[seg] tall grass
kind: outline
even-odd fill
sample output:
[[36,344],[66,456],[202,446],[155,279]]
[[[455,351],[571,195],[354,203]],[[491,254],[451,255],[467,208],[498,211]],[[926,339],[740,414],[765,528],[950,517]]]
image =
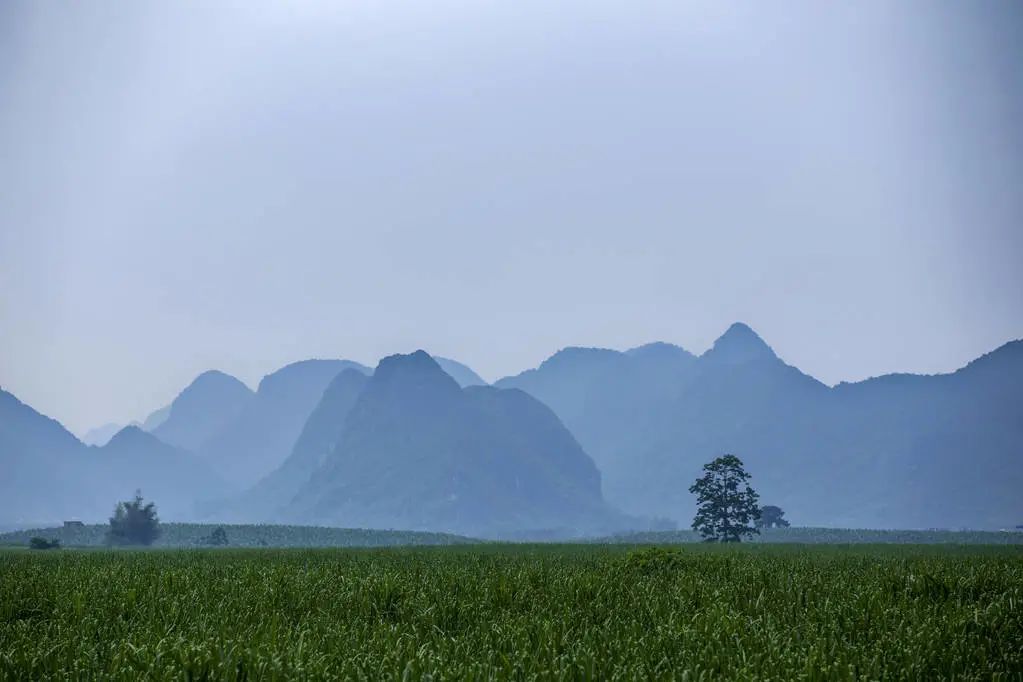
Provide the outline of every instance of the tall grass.
[[508,546],[375,550],[212,550],[31,553],[27,550],[0,552],[0,678],[215,679],[288,679],[292,678],[443,679],[1020,679],[1023,675],[1023,550],[1017,547],[800,547],[769,545],[734,547],[691,546],[678,550],[591,546]]

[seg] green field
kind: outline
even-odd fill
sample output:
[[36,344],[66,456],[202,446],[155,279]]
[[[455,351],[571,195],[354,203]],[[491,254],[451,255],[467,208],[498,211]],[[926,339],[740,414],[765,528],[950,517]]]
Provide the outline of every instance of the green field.
[[[478,541],[455,535],[440,533],[275,525],[225,525],[224,526],[231,547],[376,547],[465,544]],[[842,544],[1023,544],[1023,532],[924,530],[866,530],[792,527],[766,530],[751,539],[755,543]],[[42,537],[48,540],[57,540],[65,547],[105,547],[108,524],[92,524],[79,527],[56,527],[0,533],[0,546],[27,546],[32,537]],[[702,542],[701,536],[690,530],[652,532],[636,532],[600,538],[582,539],[578,541],[594,544],[666,545]],[[159,548],[187,548],[203,546],[203,539],[209,536],[218,524],[165,523],[161,525],[162,533],[154,545]]]
[[0,679],[110,678],[117,679],[269,679],[334,677],[384,679],[853,679],[1021,679],[1023,675],[1023,549],[1018,546],[795,546],[759,544],[736,547],[697,545],[668,549],[589,545],[496,545],[394,549],[91,551],[0,550]]
[[[231,547],[379,547],[466,544],[470,539],[450,534],[406,531],[334,528],[330,527],[248,524],[244,525],[229,525],[182,523],[164,523],[160,525],[161,533],[153,546],[159,548],[186,548],[203,546],[203,540],[219,527],[224,527]],[[57,540],[65,547],[105,547],[109,524],[92,524],[76,527],[59,527],[17,531],[0,534],[0,546],[27,546],[32,537],[42,537],[48,540]]]
[[[992,545],[1023,544],[1023,532],[1018,531],[934,530],[896,530],[790,527],[763,530],[760,535],[754,536],[747,541],[754,543],[815,544],[979,544]],[[677,530],[679,531],[634,532],[594,540],[598,543],[647,544],[662,545],[701,542],[702,538],[693,530]]]

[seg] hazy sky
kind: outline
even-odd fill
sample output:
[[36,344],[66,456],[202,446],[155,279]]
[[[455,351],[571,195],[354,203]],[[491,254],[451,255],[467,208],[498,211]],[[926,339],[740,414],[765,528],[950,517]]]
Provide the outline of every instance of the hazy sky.
[[75,430],[141,416],[167,402],[202,369],[220,368],[250,383],[287,362],[310,357],[345,357],[372,364],[382,355],[422,348],[466,362],[490,380],[534,365],[563,345],[629,346],[664,339],[701,353],[733,320],[747,321],[789,362],[829,383],[893,371],[945,372],[1023,332],[1023,2],[724,3],[720,2],[283,2],[48,3],[0,2],[0,385]]

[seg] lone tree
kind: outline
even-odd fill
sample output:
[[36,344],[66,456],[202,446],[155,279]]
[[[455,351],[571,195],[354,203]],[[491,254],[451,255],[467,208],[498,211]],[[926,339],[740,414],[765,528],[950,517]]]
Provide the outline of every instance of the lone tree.
[[758,503],[759,495],[748,485],[750,475],[744,470],[742,461],[738,457],[729,454],[717,458],[703,467],[704,473],[688,490],[697,496],[698,509],[691,528],[700,533],[706,542],[741,542],[741,536],[759,534],[757,527],[749,524],[758,520],[760,513]]
[[760,508],[760,517],[755,524],[759,528],[776,528],[789,527],[790,523],[784,518],[784,512],[780,507],[773,505],[766,505]]
[[134,501],[120,502],[115,509],[114,515],[109,520],[110,525],[107,535],[108,543],[114,545],[151,545],[160,535],[159,520],[154,502],[144,503],[140,491],[136,491]]
[[222,526],[218,526],[211,534],[200,539],[200,544],[211,546],[225,546],[229,544],[228,538],[225,530]]

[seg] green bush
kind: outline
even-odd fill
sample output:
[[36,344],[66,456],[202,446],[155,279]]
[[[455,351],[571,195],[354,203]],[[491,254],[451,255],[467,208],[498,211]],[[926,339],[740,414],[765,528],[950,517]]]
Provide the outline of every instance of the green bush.
[[115,509],[115,513],[109,520],[109,527],[107,537],[107,542],[112,545],[151,545],[159,536],[161,532],[159,521],[155,505],[151,502],[144,504],[140,492],[136,492],[134,500],[119,503]]

